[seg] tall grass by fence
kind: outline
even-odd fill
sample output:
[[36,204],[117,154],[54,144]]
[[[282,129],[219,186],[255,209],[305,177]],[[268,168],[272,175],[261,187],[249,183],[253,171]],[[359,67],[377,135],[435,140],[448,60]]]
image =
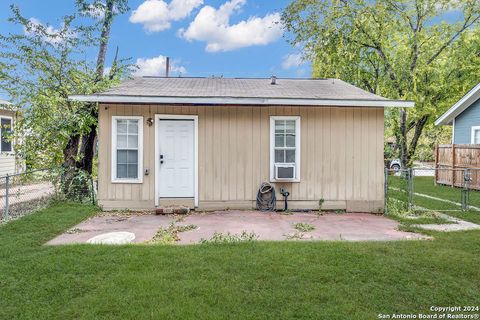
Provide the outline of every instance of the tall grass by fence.
[[[54,169],[45,169],[35,170],[17,174],[2,176],[0,178],[0,223],[21,217],[44,207],[53,200],[62,200],[66,199],[63,170],[56,168]],[[89,177],[84,188],[75,189],[75,194],[69,194],[69,198],[78,201],[82,201],[95,202],[95,189],[93,181]],[[80,178],[85,180],[85,177]]]
[[470,169],[470,183],[469,187],[476,190],[480,190],[480,163],[480,145],[454,144],[450,144],[448,145],[439,145],[436,147],[435,168],[439,169],[435,171],[435,181],[439,184],[458,187],[462,187],[464,183],[464,169]]

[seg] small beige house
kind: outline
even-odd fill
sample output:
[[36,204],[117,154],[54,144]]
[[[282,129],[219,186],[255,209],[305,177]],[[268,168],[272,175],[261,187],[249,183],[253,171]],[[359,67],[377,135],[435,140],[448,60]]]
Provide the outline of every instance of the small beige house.
[[[275,184],[277,191],[284,186],[290,193],[289,208],[316,209],[322,199],[324,209],[344,209],[348,211],[379,212],[383,210],[384,194],[383,148],[384,138],[384,107],[412,107],[412,102],[391,100],[372,94],[337,79],[252,79],[144,77],[126,81],[116,88],[91,96],[71,96],[73,100],[99,102],[99,128],[98,201],[106,209],[148,209],[173,205],[184,205],[202,210],[225,209],[254,209],[258,187],[265,181]],[[277,192],[278,208],[283,208],[283,198]]]
[[14,147],[12,141],[6,138],[9,132],[13,129],[14,123],[16,119],[16,111],[11,108],[11,104],[9,102],[0,99],[0,176],[10,175],[12,174],[19,173],[22,169],[21,165],[16,156],[14,152]]

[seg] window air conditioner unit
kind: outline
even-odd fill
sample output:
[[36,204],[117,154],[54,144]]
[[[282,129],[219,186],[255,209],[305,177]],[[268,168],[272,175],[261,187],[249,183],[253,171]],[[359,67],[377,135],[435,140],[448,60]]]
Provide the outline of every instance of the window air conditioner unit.
[[295,179],[295,165],[293,164],[275,164],[275,179],[278,180],[291,180]]

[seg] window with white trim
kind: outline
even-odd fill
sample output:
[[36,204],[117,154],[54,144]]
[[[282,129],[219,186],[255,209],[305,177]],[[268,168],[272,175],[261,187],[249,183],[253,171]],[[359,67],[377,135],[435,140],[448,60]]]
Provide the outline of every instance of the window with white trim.
[[480,144],[480,126],[472,126],[471,137],[471,143],[474,144]]
[[137,117],[117,116],[112,118],[112,182],[127,182],[137,183],[142,182],[143,146],[143,117]]
[[271,181],[299,181],[300,177],[300,117],[296,116],[271,116],[270,127],[271,134],[270,141],[271,150],[270,163]]
[[12,143],[11,139],[12,127],[12,118],[10,117],[1,117],[0,120],[0,151],[3,152],[12,152]]

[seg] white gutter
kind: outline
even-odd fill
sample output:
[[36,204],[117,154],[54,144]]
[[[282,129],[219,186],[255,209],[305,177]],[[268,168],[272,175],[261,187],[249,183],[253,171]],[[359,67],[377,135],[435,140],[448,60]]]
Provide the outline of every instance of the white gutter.
[[165,104],[207,104],[230,105],[290,105],[313,106],[341,106],[386,107],[414,107],[414,101],[392,100],[370,100],[336,99],[299,99],[277,98],[220,97],[170,97],[148,96],[133,96],[111,95],[73,95],[68,98],[74,101],[87,102],[114,103]]
[[479,83],[458,101],[446,112],[439,118],[435,121],[435,125],[446,125],[451,123],[455,117],[456,117],[466,109],[472,104],[480,98],[480,83]]
[[0,105],[11,105],[11,103],[5,100],[0,99]]

